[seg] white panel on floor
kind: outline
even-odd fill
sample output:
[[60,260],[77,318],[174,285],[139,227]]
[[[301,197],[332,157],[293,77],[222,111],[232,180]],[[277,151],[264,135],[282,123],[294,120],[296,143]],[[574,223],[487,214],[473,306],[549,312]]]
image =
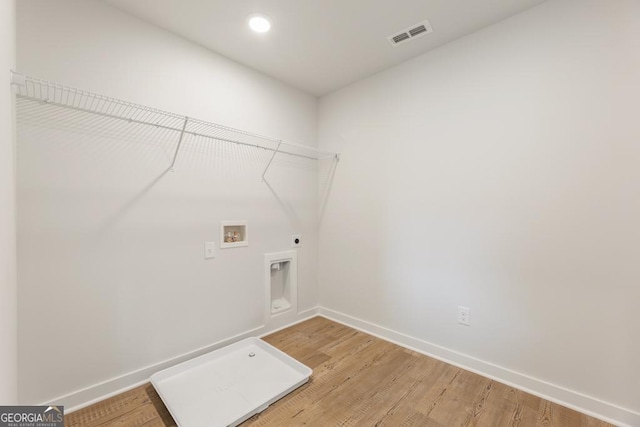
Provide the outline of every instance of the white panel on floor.
[[151,378],[152,383],[178,425],[184,427],[236,426],[308,381],[312,370],[274,347],[257,338],[249,338],[154,374]]

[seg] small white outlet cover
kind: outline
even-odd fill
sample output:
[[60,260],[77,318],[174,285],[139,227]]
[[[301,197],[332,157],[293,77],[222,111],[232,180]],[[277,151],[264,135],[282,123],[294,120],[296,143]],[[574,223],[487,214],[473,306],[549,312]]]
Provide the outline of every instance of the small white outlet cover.
[[292,247],[301,247],[302,244],[301,235],[292,235],[291,244],[292,242]]
[[205,259],[208,259],[215,258],[215,242],[205,242],[205,256],[204,254]]
[[469,326],[470,324],[470,310],[468,307],[458,306],[458,323],[460,324]]

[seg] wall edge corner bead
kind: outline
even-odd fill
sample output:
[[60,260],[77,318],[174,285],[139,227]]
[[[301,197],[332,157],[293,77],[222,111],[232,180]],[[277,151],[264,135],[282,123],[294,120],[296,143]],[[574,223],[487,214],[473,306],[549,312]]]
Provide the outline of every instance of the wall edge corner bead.
[[314,147],[288,142],[275,138],[259,134],[150,107],[36,78],[12,70],[10,83],[17,97],[38,102],[47,105],[53,105],[80,112],[92,114],[111,119],[115,122],[123,122],[144,128],[152,127],[176,134],[176,147],[167,169],[174,170],[185,135],[273,152],[261,173],[261,180],[266,183],[265,176],[270,168],[276,155],[280,154],[313,160],[320,160],[330,158],[337,162],[340,154],[318,149]]

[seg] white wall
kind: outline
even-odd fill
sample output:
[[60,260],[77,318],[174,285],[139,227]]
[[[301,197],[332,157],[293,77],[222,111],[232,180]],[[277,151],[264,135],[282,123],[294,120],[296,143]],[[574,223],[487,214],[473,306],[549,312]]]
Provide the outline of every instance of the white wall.
[[[20,402],[29,403],[51,401],[75,406],[142,377],[127,374],[263,326],[264,310],[263,253],[290,249],[290,235],[301,232],[305,243],[299,251],[299,311],[317,306],[317,170],[311,163],[281,158],[269,174],[272,191],[259,178],[269,153],[197,141],[186,141],[174,173],[165,173],[177,140],[161,142],[132,135],[109,139],[102,122],[94,120],[89,127],[60,110],[38,117],[39,107],[19,99],[18,210]],[[316,99],[127,15],[100,2],[91,0],[22,0],[18,6],[18,69],[23,73],[174,112],[300,143],[316,145]],[[220,242],[220,220],[249,220],[250,247],[218,250],[216,260],[204,261],[204,241]],[[297,316],[285,316],[282,321],[292,322]],[[88,386],[89,392],[74,393]]]
[[[637,115],[640,90],[640,3],[632,0],[552,0],[536,8],[322,98],[319,107],[319,146],[342,152],[320,228],[320,306],[357,318],[595,398],[636,412],[629,418],[640,422],[640,368],[640,324],[636,315],[640,292],[640,231],[640,122]],[[458,305],[471,308],[471,327],[457,325]]]
[[17,339],[16,264],[15,211],[16,207],[15,190],[15,160],[13,100],[8,82],[9,70],[15,67],[15,0],[0,2],[0,75],[4,77],[0,86],[0,169],[0,344],[0,394],[0,405],[16,404],[17,398]]

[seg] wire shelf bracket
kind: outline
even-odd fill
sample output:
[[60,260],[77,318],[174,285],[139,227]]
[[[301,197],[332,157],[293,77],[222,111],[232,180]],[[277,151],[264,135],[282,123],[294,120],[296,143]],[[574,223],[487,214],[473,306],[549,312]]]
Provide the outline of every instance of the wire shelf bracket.
[[181,147],[185,132],[188,122],[188,117],[185,117],[184,123],[179,138],[172,162],[170,166],[170,170],[173,172],[174,171],[174,167],[178,157],[179,152]]
[[277,146],[272,155],[264,170],[261,177],[263,182],[265,182],[265,176],[268,170],[276,155],[279,151],[282,141],[279,141]]
[[186,135],[205,138],[245,146],[257,148],[273,152],[261,176],[263,181],[277,154],[282,154],[314,160],[333,158],[336,162],[340,159],[338,153],[320,150],[309,146],[296,144],[254,133],[153,108],[32,77],[11,70],[11,82],[17,96],[26,99],[62,107],[80,112],[95,114],[110,119],[121,120],[130,123],[153,127],[169,131],[174,131],[180,136],[169,168],[173,170],[176,164]]

